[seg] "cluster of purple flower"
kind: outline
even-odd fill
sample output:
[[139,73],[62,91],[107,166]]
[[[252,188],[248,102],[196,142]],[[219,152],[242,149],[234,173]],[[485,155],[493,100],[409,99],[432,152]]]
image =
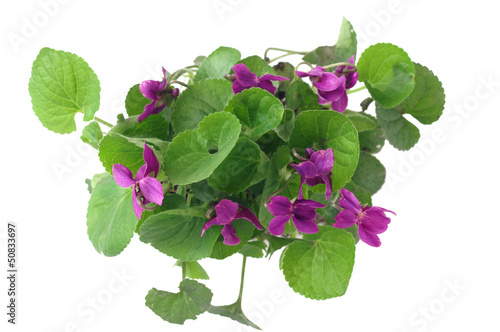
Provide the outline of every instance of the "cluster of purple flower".
[[[315,221],[317,215],[316,208],[325,208],[325,205],[310,199],[304,199],[303,190],[304,183],[311,187],[320,184],[326,184],[325,199],[329,200],[332,193],[332,173],[334,162],[334,157],[332,148],[316,151],[312,148],[306,148],[306,158],[298,157],[302,161],[298,164],[291,164],[302,178],[297,197],[293,202],[284,196],[274,196],[266,206],[274,217],[269,224],[269,232],[273,235],[282,235],[286,225],[290,218],[298,231],[309,234],[318,232],[319,228]],[[136,216],[140,219],[143,211],[151,203],[161,205],[163,200],[163,191],[161,183],[156,177],[159,171],[159,163],[153,151],[145,144],[143,155],[145,163],[138,171],[135,178],[130,170],[121,164],[114,164],[113,175],[117,184],[123,187],[133,187],[133,205]],[[362,206],[352,192],[341,188],[341,197],[338,201],[341,210],[335,218],[334,227],[345,228],[357,226],[360,239],[371,246],[377,247],[381,245],[378,235],[387,230],[390,219],[385,214],[386,212],[395,213],[380,207]],[[323,67],[317,66],[308,73],[296,71],[298,77],[309,77],[318,91],[320,105],[331,103],[332,109],[341,113],[347,108],[347,96],[346,89],[352,88],[357,82],[358,75],[352,66],[338,66],[334,73],[326,72]],[[223,225],[221,232],[225,245],[236,245],[241,242],[232,223],[238,219],[247,219],[258,229],[263,230],[259,220],[251,210],[227,199],[222,199],[214,208],[216,216],[207,222],[202,229],[201,236],[213,225]],[[289,80],[285,77],[267,74],[260,77],[253,73],[243,64],[238,64],[233,67],[234,75],[229,77],[233,81],[232,89],[235,94],[253,87],[259,87],[273,94],[277,90],[272,81]],[[144,81],[140,86],[140,91],[152,102],[146,106],[143,114],[139,118],[140,122],[148,116],[159,113],[165,106],[165,102],[157,106],[164,96],[166,83],[166,72],[163,68],[163,81]],[[173,97],[177,97],[179,89],[168,91]],[[354,56],[348,61],[354,65]]]
[[[283,196],[273,196],[267,206],[274,218],[270,221],[268,230],[273,235],[283,235],[286,223],[291,219],[297,230],[303,233],[311,234],[318,232],[319,228],[315,221],[317,215],[316,208],[323,208],[327,206],[313,200],[303,198],[303,183],[313,186],[321,183],[326,184],[325,196],[328,201],[332,192],[332,182],[331,178],[334,161],[333,150],[329,149],[316,151],[310,147],[306,151],[306,158],[299,164],[291,164],[301,176],[301,183],[298,194],[298,198],[293,202]],[[381,245],[378,235],[387,230],[390,220],[384,212],[393,212],[380,207],[374,207],[362,206],[352,192],[341,188],[341,197],[338,202],[342,210],[335,218],[334,228],[346,228],[356,225],[361,240],[371,246],[377,247]],[[213,225],[224,225],[222,232],[225,244],[230,245],[240,244],[240,240],[236,235],[236,231],[230,224],[237,219],[246,219],[252,222],[258,229],[262,229],[257,217],[249,209],[224,198],[215,206],[216,216],[205,224],[202,234]]]
[[[348,99],[346,90],[352,88],[357,83],[358,73],[353,66],[339,66],[333,73],[325,71],[324,67],[318,66],[308,72],[296,71],[297,76],[302,77],[309,77],[312,83],[317,89],[319,98],[318,102],[322,105],[330,103],[333,110],[343,113],[347,107]],[[354,55],[349,59],[349,63],[354,64]]]

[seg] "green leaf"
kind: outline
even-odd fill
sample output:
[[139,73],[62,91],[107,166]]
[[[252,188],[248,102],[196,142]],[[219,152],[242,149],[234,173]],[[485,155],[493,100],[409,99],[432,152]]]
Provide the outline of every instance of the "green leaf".
[[208,310],[209,313],[219,315],[225,317],[227,317],[240,323],[254,328],[261,331],[261,328],[248,319],[244,314],[242,310],[240,301],[235,303],[230,305],[222,306],[216,306],[212,305]]
[[269,131],[261,137],[256,142],[264,153],[267,155],[270,155],[274,153],[281,146],[287,145],[286,144],[286,142],[285,142],[279,137],[275,131]]
[[194,194],[196,198],[204,202],[212,202],[216,200],[221,194],[220,192],[215,190],[211,187],[208,184],[208,180],[204,180],[199,182],[191,184],[190,187],[191,191],[190,192]]
[[33,64],[29,86],[29,91],[34,112],[41,122],[47,129],[62,134],[70,133],[76,130],[75,113],[84,113],[84,121],[91,121],[99,108],[100,100],[100,83],[95,73],[83,59],[74,54],[43,47]]
[[405,113],[411,115],[416,119],[423,124],[430,124],[438,120],[444,110],[445,100],[444,90],[440,81],[428,68],[417,63],[414,63],[416,74],[415,78],[416,84],[414,89],[412,92],[404,102],[395,108]]
[[98,123],[94,121],[92,121],[83,129],[81,139],[83,142],[88,144],[93,147],[93,148],[98,149],[99,141],[103,138],[103,134],[100,127]]
[[[223,237],[219,236],[219,239],[215,243],[210,257],[218,260],[224,259],[236,253],[245,246],[246,243],[252,238],[255,228],[253,224],[247,220],[243,219],[238,219],[233,222],[232,225],[235,228],[237,236],[240,238],[240,243],[237,245],[232,245],[230,246],[223,243]],[[216,229],[219,235],[221,233],[222,226],[213,226],[212,228]]]
[[233,115],[226,112],[207,115],[199,124],[199,128],[195,130],[188,130],[176,136],[168,148],[165,160],[165,172],[171,181],[175,184],[182,185],[200,181],[210,176],[213,172],[224,160],[229,154],[237,142],[240,132],[241,126],[237,118]]
[[290,85],[287,92],[286,97],[286,107],[293,110],[303,111],[308,110],[318,110],[322,109],[322,105],[318,105],[318,95],[313,92],[310,86],[306,83],[300,80],[298,80]]
[[128,92],[125,101],[125,105],[126,111],[129,116],[139,115],[144,112],[144,107],[152,102],[151,100],[143,96],[139,88],[141,84],[135,84]]
[[352,178],[352,180],[359,186],[365,189],[373,195],[380,190],[385,181],[386,173],[385,167],[382,164],[377,158],[365,152],[360,153],[360,157],[357,168]]
[[329,110],[325,111],[311,111],[301,112],[297,117],[295,124],[289,143],[290,148],[304,148],[312,147],[318,150],[332,148],[335,160],[332,172],[332,190],[334,191],[339,189],[350,180],[356,168],[359,157],[359,146],[358,135],[354,126],[346,117],[337,112]]
[[159,114],[153,114],[148,117],[141,122],[138,122],[138,116],[132,116],[124,120],[118,122],[114,127],[110,129],[108,133],[115,133],[122,134],[123,136],[139,138],[157,138],[163,140],[167,139],[169,125],[163,116]]
[[128,168],[135,174],[144,163],[143,155],[144,145],[139,143],[139,141],[132,141],[128,138],[122,135],[113,133],[107,135],[100,141],[99,148],[99,158],[108,173],[111,173],[113,165],[117,163],[121,164]]
[[270,195],[274,193],[284,185],[289,175],[286,171],[286,168],[292,160],[290,153],[290,149],[286,146],[280,146],[271,160],[268,170],[264,187],[262,193],[260,203],[261,205],[259,211],[259,219],[263,226],[267,228],[270,221],[273,217],[263,204],[265,199]]
[[140,229],[140,240],[145,243],[149,243],[161,252],[172,257],[182,261],[195,261],[209,256],[212,250],[213,245],[221,231],[214,227],[209,229],[201,236],[202,229],[207,220],[203,212],[195,208],[188,208],[186,209],[177,209],[164,211],[148,218],[144,223]]
[[106,178],[110,175],[109,174],[105,172],[103,173],[99,173],[94,175],[92,179],[86,179],[85,182],[88,186],[88,190],[90,194],[91,194],[93,190],[99,182],[105,178]]
[[223,111],[227,103],[234,95],[231,88],[231,82],[225,79],[208,79],[196,83],[190,86],[178,97],[171,118],[171,120],[175,133],[180,133],[186,130],[191,130],[196,128],[198,124],[206,115],[217,112]]
[[359,186],[351,180],[351,181],[344,186],[344,188],[352,192],[356,197],[360,203],[361,204],[366,204],[370,206],[372,206],[372,200],[370,192],[369,192],[365,189]]
[[415,69],[411,60],[405,51],[395,45],[383,43],[379,43],[371,46],[363,52],[357,65],[359,76],[359,81],[364,82],[373,99],[379,104],[387,108],[391,108],[401,103],[404,99],[410,95],[415,85]]
[[[261,77],[266,74],[269,74],[276,75],[276,72],[274,70],[268,63],[258,56],[252,56],[245,58],[237,63],[241,63],[245,64],[250,71],[260,77]],[[279,83],[273,80],[273,83],[276,87]]]
[[140,228],[145,221],[150,217],[154,215],[167,210],[180,209],[187,208],[186,204],[185,197],[177,194],[165,194],[164,198],[161,206],[157,206],[153,211],[144,210],[141,216],[141,219],[136,228],[136,233],[140,235]]
[[205,79],[214,78],[223,78],[225,74],[228,74],[231,70],[234,64],[236,64],[241,58],[241,53],[237,50],[233,48],[225,47],[220,47],[213,52],[201,63],[194,80],[195,83]]
[[376,111],[377,119],[384,131],[386,137],[390,144],[399,150],[408,150],[414,146],[418,141],[420,137],[420,133],[418,128],[406,119],[405,119],[400,111],[394,108],[390,109],[385,108],[377,104],[376,107]]
[[213,296],[212,292],[204,285],[193,280],[185,279],[180,284],[179,289],[180,293],[172,293],[165,291],[160,291],[153,287],[146,296],[146,304],[153,312],[164,320],[176,324],[183,324],[188,319],[196,320],[197,316],[208,310]]
[[249,242],[238,252],[241,254],[245,256],[256,258],[260,258],[264,257],[264,251],[267,247],[265,243],[262,239],[258,239],[258,240],[250,242]]
[[349,119],[354,125],[358,133],[375,129],[378,125],[379,124],[370,117],[363,113],[356,112],[348,110],[345,110],[343,114],[344,115],[348,117]]
[[293,290],[308,298],[320,300],[341,296],[346,292],[354,265],[355,249],[354,239],[349,233],[344,230],[334,228],[330,226],[320,226],[319,232],[315,234],[304,234],[304,241],[296,241],[288,246],[282,255],[282,267],[285,278]]
[[284,110],[282,103],[269,92],[260,88],[251,88],[243,91],[230,99],[224,111],[234,114],[240,121],[243,127],[242,128],[243,133],[253,140],[256,140],[267,132],[275,128],[280,124]]
[[185,273],[187,278],[205,280],[209,280],[209,276],[208,275],[201,265],[196,261],[190,262],[183,262],[178,260],[175,265],[176,266],[182,267],[182,263],[184,263],[185,267]]
[[88,235],[95,249],[106,256],[115,256],[122,252],[131,240],[134,234],[136,226],[139,221],[134,212],[132,204],[132,190],[129,188],[123,188],[117,185],[111,175],[106,175],[108,176],[100,180],[92,191],[88,206],[87,217]]
[[364,116],[376,123],[376,128],[371,130],[360,132],[358,133],[360,144],[360,149],[365,152],[373,154],[380,152],[383,147],[385,143],[385,134],[383,130],[378,122],[376,118],[368,114],[364,113]]
[[356,55],[357,43],[356,34],[351,24],[347,19],[343,18],[339,36],[335,46],[323,46],[318,48],[304,56],[302,60],[312,63],[312,64],[325,65],[341,62],[347,62],[351,56]]
[[265,197],[270,195],[277,191],[281,186],[285,184],[287,178],[286,167],[291,163],[292,159],[290,155],[290,149],[286,146],[281,146],[274,154],[269,167],[266,178],[265,185],[263,191],[263,196]]
[[252,185],[261,181],[265,178],[269,161],[256,143],[245,137],[240,137],[234,147],[229,154],[224,160],[213,172],[208,178],[208,184],[217,191],[222,191],[228,193],[238,193],[243,191]]
[[201,65],[201,63],[208,57],[201,55],[199,56],[198,56],[194,59],[193,63],[195,64],[193,65],[199,65],[197,66]]
[[295,115],[293,111],[289,109],[285,109],[283,115],[283,117],[280,124],[275,128],[275,130],[277,134],[283,141],[288,142],[290,138],[291,133],[294,127],[295,119]]

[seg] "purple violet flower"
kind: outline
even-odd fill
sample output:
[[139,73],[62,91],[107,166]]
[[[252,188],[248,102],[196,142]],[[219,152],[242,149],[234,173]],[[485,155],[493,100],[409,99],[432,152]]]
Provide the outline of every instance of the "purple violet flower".
[[133,174],[128,168],[120,164],[114,164],[112,171],[114,179],[119,186],[127,188],[133,186],[133,205],[134,211],[138,219],[140,219],[145,206],[152,202],[158,205],[161,205],[164,197],[162,185],[156,177],[159,171],[159,163],[152,149],[150,149],[145,142],[144,147],[143,156],[145,163],[138,171],[134,180]]
[[378,235],[386,231],[391,220],[385,215],[385,211],[396,215],[394,212],[380,207],[362,207],[353,193],[345,189],[341,189],[342,197],[338,200],[340,207],[344,208],[335,218],[336,222],[332,225],[337,228],[347,228],[357,224],[358,228],[358,233],[361,240],[371,246],[378,247],[382,244],[378,236]]
[[[356,67],[346,66],[338,66],[334,72],[334,74],[338,76],[345,75],[346,79],[345,89],[350,89],[355,86],[356,82],[357,84],[358,76],[359,76],[357,71],[352,72],[344,73],[345,68],[347,71],[356,69],[354,68]],[[349,59],[349,63],[355,64],[354,63],[354,55]]]
[[224,239],[223,243],[227,245],[239,245],[240,240],[236,233],[235,227],[231,225],[234,220],[241,219],[245,219],[251,222],[257,229],[261,230],[263,229],[258,219],[253,212],[249,209],[236,203],[226,199],[222,199],[215,207],[216,217],[208,221],[203,227],[201,235],[202,237],[206,230],[215,225],[223,225],[221,234],[223,235]]
[[261,77],[259,77],[255,74],[251,72],[245,64],[241,63],[233,66],[232,68],[235,74],[235,80],[233,81],[232,88],[234,94],[238,94],[244,90],[254,87],[258,87],[263,89],[273,94],[275,93],[277,89],[271,81],[279,81],[290,80],[285,77],[268,74],[266,74]]
[[[157,114],[161,112],[166,106],[165,100],[158,106],[155,105],[161,100],[165,93],[166,79],[166,70],[162,66],[163,75],[163,79],[161,82],[153,80],[148,80],[144,81],[140,84],[139,88],[143,96],[153,101],[151,103],[145,106],[144,111],[139,117],[137,121],[141,122],[149,116],[153,114]],[[176,88],[168,91],[174,99],[179,95],[179,90],[180,89]]]
[[331,103],[332,109],[338,112],[343,113],[347,107],[348,100],[345,86],[345,82],[346,78],[343,76],[339,77],[333,73],[327,72],[320,65],[308,72],[296,71],[297,76],[302,77],[309,77],[312,83],[317,89],[319,97],[318,104],[326,104]]
[[332,192],[332,179],[331,179],[334,160],[333,150],[331,148],[324,150],[320,150],[316,151],[312,148],[306,148],[306,159],[298,165],[293,163],[291,164],[301,176],[301,182],[298,195],[298,199],[303,199],[303,184],[305,183],[312,187],[318,184],[322,183],[326,185],[325,196],[326,200],[330,199]]
[[316,208],[323,208],[326,206],[313,200],[298,199],[292,204],[289,199],[283,196],[273,196],[267,207],[272,215],[275,216],[270,222],[269,226],[269,230],[272,235],[282,235],[286,224],[289,220],[291,218],[297,230],[303,233],[311,234],[319,231],[318,227],[314,220],[316,217]]

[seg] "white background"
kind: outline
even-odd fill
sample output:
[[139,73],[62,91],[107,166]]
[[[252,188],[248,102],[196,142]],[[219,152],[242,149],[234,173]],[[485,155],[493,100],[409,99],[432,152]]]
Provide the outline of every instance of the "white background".
[[[32,63],[40,49],[46,46],[76,53],[88,62],[100,79],[102,88],[100,117],[112,122],[123,109],[124,96],[131,86],[145,79],[159,79],[162,65],[170,71],[191,64],[196,55],[207,55],[221,45],[238,48],[244,56],[259,55],[269,46],[308,51],[320,45],[332,45],[336,41],[342,16],[349,18],[358,34],[360,51],[375,42],[391,42],[405,49],[414,61],[428,66],[442,80],[447,95],[446,116],[421,130],[421,141],[411,152],[400,152],[387,145],[379,156],[389,172],[387,184],[374,198],[374,203],[397,212],[378,249],[361,243],[357,248],[355,269],[346,296],[326,301],[311,301],[291,291],[278,268],[279,253],[270,260],[249,259],[243,306],[248,316],[267,331],[370,331],[379,332],[440,331],[499,331],[499,242],[497,130],[500,81],[498,36],[500,24],[493,2],[486,0],[445,2],[423,0],[307,1],[216,0],[168,1],[155,0],[107,2],[91,0],[2,1],[0,10],[1,38],[1,171],[2,181],[0,219],[1,250],[0,259],[2,272],[6,270],[5,236],[7,220],[17,222],[19,235],[18,326],[6,324],[7,279],[0,281],[0,330],[53,332],[74,331],[248,331],[227,318],[205,314],[181,327],[163,321],[144,306],[144,298],[151,287],[175,292],[182,273],[173,260],[135,238],[119,257],[108,258],[96,253],[86,235],[86,209],[89,196],[84,179],[102,170],[97,154],[78,141],[83,124],[77,115],[78,132],[62,136],[46,130],[39,122],[31,108],[28,85]],[[214,293],[213,304],[230,304],[237,296],[241,258],[237,255],[225,261],[202,260],[212,280],[205,282]],[[88,306],[92,298],[98,298],[98,310]],[[42,5],[55,2],[58,7]]]

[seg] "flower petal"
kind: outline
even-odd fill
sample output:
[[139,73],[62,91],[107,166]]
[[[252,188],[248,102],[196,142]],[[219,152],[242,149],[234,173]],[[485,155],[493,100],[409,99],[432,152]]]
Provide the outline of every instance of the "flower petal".
[[314,220],[316,217],[316,213],[315,208],[312,207],[306,204],[296,204],[298,205],[294,205],[292,212],[292,216],[297,219],[301,222],[306,222]]
[[325,71],[323,67],[319,66],[317,66],[308,72],[310,76],[321,77],[324,73]]
[[135,184],[136,182],[133,177],[133,174],[128,168],[121,164],[114,164],[112,168],[112,171],[113,177],[116,183],[120,186],[126,188],[131,186]]
[[305,183],[309,185],[310,187],[314,187],[316,185],[321,183],[325,183],[322,177],[323,176],[317,176],[313,178],[310,178],[306,179]]
[[147,167],[145,175],[147,176],[152,172],[154,172],[154,176],[155,178],[158,174],[159,170],[159,162],[155,154],[151,148],[145,142],[144,145],[143,157],[146,165],[147,165]]
[[348,97],[346,92],[345,89],[343,93],[341,96],[338,100],[334,101],[332,101],[331,106],[332,109],[337,112],[342,113],[346,110],[348,103]]
[[238,203],[232,202],[231,200],[223,199],[216,205],[215,209],[217,217],[221,225],[222,224],[229,224],[234,220],[236,215],[238,211],[239,206]]
[[277,216],[290,216],[292,212],[292,204],[288,198],[283,196],[276,196],[272,197],[270,202],[267,206],[268,209],[272,215]]
[[298,165],[293,163],[289,165],[294,167],[301,176],[305,178],[313,178],[317,176],[318,174],[318,170],[316,164],[311,161],[304,161],[306,162],[302,162]]
[[318,95],[322,98],[329,101],[330,102],[338,101],[342,96],[345,92],[345,89],[342,87],[340,87],[334,90],[330,91],[328,91],[318,90]]
[[258,87],[267,91],[273,94],[275,93],[277,89],[270,80],[262,80],[261,82],[260,80],[257,86]]
[[329,148],[325,150],[320,150],[313,153],[310,158],[311,162],[315,164],[317,168],[317,172],[320,174],[324,174],[332,172],[334,161],[333,149]]
[[293,204],[294,207],[301,204],[306,205],[312,208],[324,208],[327,206],[323,204],[309,199],[297,199]]
[[141,180],[146,176],[147,166],[146,164],[140,167],[136,175],[136,182],[140,181]]
[[153,114],[157,114],[161,112],[166,105],[165,103],[164,103],[158,107],[154,106],[156,105],[156,101],[153,101],[153,102],[145,106],[144,111],[138,118],[138,122],[141,122],[149,116]]
[[324,72],[326,73],[323,73],[320,80],[314,81],[314,86],[319,90],[327,91],[331,91],[336,89],[340,86],[342,82],[341,79],[332,73],[328,72]]
[[156,102],[158,98],[157,94],[160,89],[160,83],[159,81],[151,80],[145,80],[140,84],[139,88],[141,92],[144,96],[145,97]]
[[138,182],[141,192],[148,201],[153,202],[161,206],[164,197],[162,185],[158,179],[150,177],[146,177]]
[[239,237],[236,236],[236,232],[235,228],[231,225],[230,224],[226,224],[222,229],[221,233],[224,238],[224,239],[223,243],[227,245],[237,245],[241,242],[240,241]]
[[342,188],[341,193],[342,197],[338,200],[339,205],[344,208],[349,210],[358,215],[362,212],[362,208],[358,200],[353,193],[346,189]]
[[135,186],[134,185],[133,192],[133,206],[134,212],[139,220],[141,219],[141,217],[143,209],[139,204],[137,201],[137,194]]
[[286,77],[276,75],[266,74],[261,77],[260,76],[260,81],[270,80],[273,81],[283,81],[290,80]]
[[381,242],[379,238],[376,234],[369,233],[362,227],[364,226],[359,226],[358,228],[358,232],[360,239],[361,240],[371,246],[375,247],[379,247],[381,244]]
[[284,231],[285,226],[291,216],[287,215],[288,216],[277,216],[273,218],[270,222],[268,227],[269,231],[272,235],[282,235]]
[[350,227],[354,225],[358,219],[358,216],[351,211],[349,210],[343,210],[338,213],[335,217],[335,222],[332,227],[341,228],[346,228]]
[[306,158],[309,159],[310,159],[312,155],[315,151],[315,149],[313,148],[306,148],[305,150],[306,154]]
[[257,229],[261,230],[263,229],[258,219],[254,213],[249,209],[243,206],[240,206],[240,211],[236,214],[235,219],[245,219],[251,222]]
[[359,75],[357,71],[356,72],[350,73],[347,75],[346,80],[346,89],[350,89],[355,86],[358,80]]
[[297,230],[303,233],[310,234],[317,233],[319,230],[318,226],[314,221],[310,220],[303,220],[292,215],[292,219]]
[[246,89],[246,88],[237,81],[234,81],[232,85],[232,90],[234,94],[237,94],[241,92]]
[[163,66],[162,69],[163,75],[163,79],[159,86],[159,91],[165,90],[164,89],[166,85],[166,70]]
[[382,233],[386,231],[390,222],[390,218],[386,217],[385,213],[382,208],[376,207],[372,207],[363,211],[360,218],[360,221],[366,231],[373,234],[378,234]]
[[205,231],[209,229],[211,227],[215,225],[220,225],[219,221],[218,221],[217,217],[214,218],[205,223],[202,229],[202,231],[200,237],[202,237]]
[[259,81],[257,75],[251,72],[245,64],[241,63],[240,64],[234,65],[232,68],[235,74],[236,78],[236,79],[243,87],[247,88],[252,87],[256,87]]
[[330,199],[332,192],[332,174],[330,173],[328,174],[324,174],[321,176],[323,181],[323,184],[324,182],[326,186],[325,195],[325,199],[328,200]]
[[308,77],[312,76],[308,73],[301,71],[295,71],[295,72],[297,76],[302,78],[307,77]]

